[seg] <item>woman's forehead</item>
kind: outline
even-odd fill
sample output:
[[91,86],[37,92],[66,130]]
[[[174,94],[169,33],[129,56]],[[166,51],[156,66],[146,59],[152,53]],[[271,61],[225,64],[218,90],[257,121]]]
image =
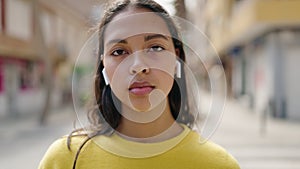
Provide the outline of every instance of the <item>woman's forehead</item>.
[[106,25],[104,36],[104,42],[106,42],[110,41],[114,39],[125,39],[136,35],[147,34],[159,34],[167,36],[171,36],[170,32],[164,20],[157,14],[146,9],[140,9],[134,8],[136,9],[129,9],[120,13],[115,16],[111,22]]

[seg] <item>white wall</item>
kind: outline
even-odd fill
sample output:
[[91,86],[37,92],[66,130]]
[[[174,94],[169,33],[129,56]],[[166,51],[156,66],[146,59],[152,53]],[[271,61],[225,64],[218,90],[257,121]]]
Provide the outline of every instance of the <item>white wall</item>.
[[40,16],[41,22],[42,31],[43,33],[45,42],[47,46],[53,45],[55,42],[55,38],[57,37],[53,36],[55,31],[55,23],[53,19],[53,16],[49,13],[45,11],[42,11],[41,14],[41,18]]
[[284,56],[285,59],[284,64],[285,70],[284,75],[284,79],[286,88],[285,92],[286,96],[287,108],[287,115],[289,119],[295,119],[300,120],[300,101],[299,103],[300,95],[300,86],[299,88],[300,80],[300,65],[299,67],[300,59],[300,47],[299,49],[300,43],[299,39],[300,37],[300,33],[294,33],[296,32],[289,34],[291,35],[286,34],[285,38],[283,38],[282,45],[283,45],[285,49]]
[[300,100],[299,102],[300,96],[300,86],[299,88],[300,80],[300,66],[299,68],[300,59],[299,54],[300,56],[300,49],[298,48],[294,48],[292,49],[291,49],[287,52],[285,64],[286,64],[285,80],[286,82],[286,91],[287,111],[288,117],[292,119],[300,119]]
[[20,0],[7,0],[6,3],[6,31],[9,36],[20,38],[18,39],[28,40],[31,38],[32,34],[32,24],[33,26],[32,17],[33,17],[32,10],[30,3]]
[[245,47],[245,57],[246,61],[245,72],[246,77],[245,80],[245,90],[249,100],[247,101],[250,103],[248,103],[251,108],[255,108],[253,105],[254,97],[256,88],[255,83],[256,74],[258,65],[257,64],[257,55],[254,55],[255,49],[252,45],[249,45]]
[[12,116],[16,116],[18,112],[17,111],[17,107],[16,105],[17,101],[16,101],[19,90],[20,68],[15,64],[11,63],[7,63],[5,64],[4,65],[4,87],[6,102],[6,110],[5,114],[8,115]]
[[43,89],[39,88],[35,89],[31,89],[24,91],[22,91],[18,92],[16,102],[16,108],[19,115],[27,115],[39,113],[42,109],[45,103],[44,104],[45,93]]
[[7,109],[6,97],[5,97],[4,93],[1,93],[0,96],[0,118],[6,115]]
[[241,56],[234,56],[232,59],[232,90],[235,96],[238,96],[238,93],[239,95],[242,89],[242,60]]

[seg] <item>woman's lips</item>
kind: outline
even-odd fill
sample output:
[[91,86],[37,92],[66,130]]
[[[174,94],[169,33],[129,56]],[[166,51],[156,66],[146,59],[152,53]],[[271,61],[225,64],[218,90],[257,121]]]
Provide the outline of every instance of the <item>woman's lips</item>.
[[134,88],[130,89],[130,92],[136,95],[146,95],[150,93],[153,89],[153,87],[142,87],[140,88]]
[[141,96],[142,95],[146,95],[150,93],[155,87],[149,83],[147,82],[134,82],[129,88],[130,93],[132,93],[132,94]]

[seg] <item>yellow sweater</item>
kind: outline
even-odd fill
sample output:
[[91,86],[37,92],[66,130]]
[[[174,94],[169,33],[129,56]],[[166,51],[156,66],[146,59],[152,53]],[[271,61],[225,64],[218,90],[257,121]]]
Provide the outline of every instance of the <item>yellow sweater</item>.
[[[76,168],[79,169],[239,169],[239,166],[234,158],[221,147],[209,141],[202,143],[199,135],[184,125],[184,131],[179,135],[169,140],[157,143],[144,143],[129,141],[122,138],[115,134],[111,136],[99,136],[87,142],[82,149],[77,162]],[[76,152],[85,138],[77,136],[72,138],[71,151],[67,150],[66,137],[59,139],[52,144],[46,153],[40,164],[39,169],[71,169],[73,164]]]

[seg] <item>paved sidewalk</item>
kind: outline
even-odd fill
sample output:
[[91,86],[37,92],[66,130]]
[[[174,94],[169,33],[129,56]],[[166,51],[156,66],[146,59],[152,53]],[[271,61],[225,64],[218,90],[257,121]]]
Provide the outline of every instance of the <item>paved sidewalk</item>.
[[[261,135],[260,122],[260,116],[247,108],[242,106],[236,100],[227,100],[225,111],[220,126],[214,134],[211,140],[225,147],[229,152],[233,154],[239,162],[242,169],[300,169],[300,122],[292,122],[284,120],[276,120],[269,117],[267,120],[267,126],[265,135]],[[37,168],[39,162],[50,144],[57,138],[70,132],[73,128],[72,124],[76,118],[75,113],[72,107],[67,108],[52,110],[48,125],[40,127],[38,123],[37,118],[33,116],[29,118],[20,120],[0,120],[0,159],[1,169],[32,169]]]
[[44,126],[40,126],[38,122],[38,117],[31,115],[28,117],[24,117],[17,119],[1,119],[0,124],[0,159],[1,169],[34,169],[38,167],[39,162],[47,149],[52,142],[63,135],[68,134],[73,128],[72,124],[75,119],[75,115],[74,111],[72,107],[63,107],[65,108],[55,109],[50,112],[47,124]]
[[300,169],[300,121],[296,122],[285,120],[274,119],[270,117],[267,118],[265,132],[262,131],[261,115],[250,110],[246,107],[241,105],[237,100],[227,100],[226,106],[221,124],[215,134],[213,135],[212,140],[223,146],[236,157],[240,164],[242,169]]

